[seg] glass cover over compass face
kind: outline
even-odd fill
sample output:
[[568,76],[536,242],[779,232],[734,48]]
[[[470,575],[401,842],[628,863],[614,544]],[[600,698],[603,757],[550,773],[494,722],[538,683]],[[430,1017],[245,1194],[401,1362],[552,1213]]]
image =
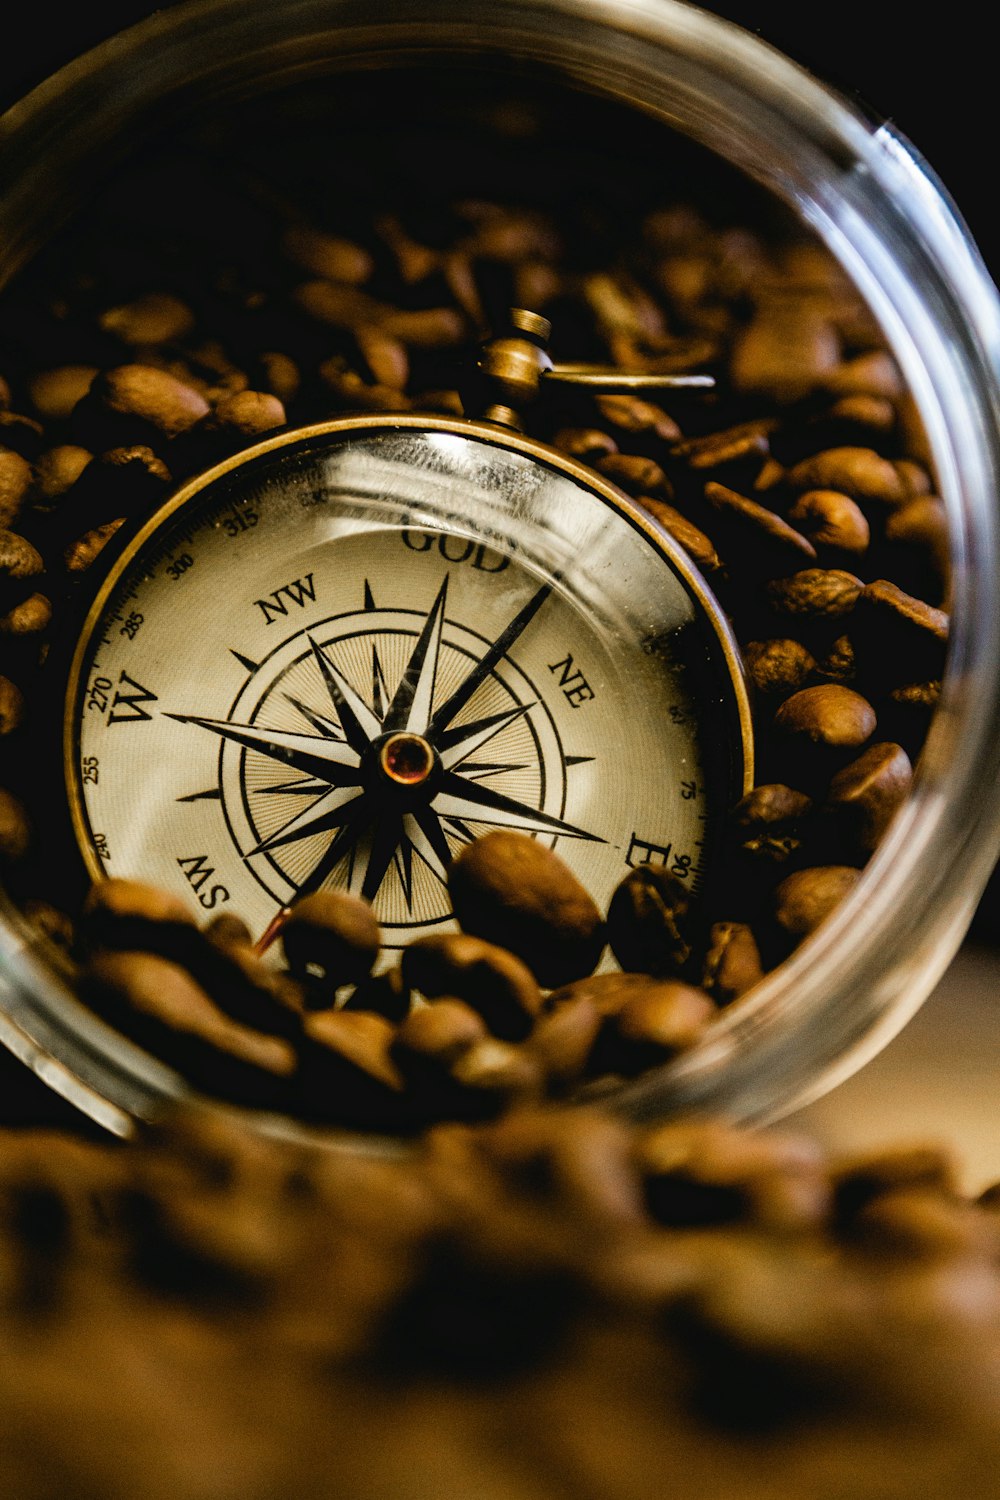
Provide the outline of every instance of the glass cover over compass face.
[[73,662],[66,714],[66,765],[76,833],[91,873],[144,879],[196,899],[207,913],[233,907],[260,932],[298,896],[325,887],[350,890],[373,901],[389,948],[452,923],[446,868],[466,841],[499,827],[535,836],[557,850],[603,906],[630,865],[663,864],[697,891],[709,871],[718,814],[743,791],[749,776],[749,715],[736,655],[722,617],[680,551],[648,519],[579,466],[527,440],[461,422],[391,419],[332,423],[276,439],[186,487],[125,547],[95,601]]

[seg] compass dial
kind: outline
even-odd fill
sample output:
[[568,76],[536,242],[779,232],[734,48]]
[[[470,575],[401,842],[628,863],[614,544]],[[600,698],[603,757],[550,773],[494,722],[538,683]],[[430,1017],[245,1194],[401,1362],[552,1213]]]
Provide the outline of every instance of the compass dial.
[[466,841],[494,828],[517,830],[555,847],[601,904],[632,865],[662,863],[698,891],[709,870],[718,815],[749,784],[749,715],[734,648],[716,606],[673,543],[609,486],[542,446],[471,423],[392,418],[330,423],[273,440],[187,486],[124,547],[92,608],[73,663],[66,712],[66,765],[76,832],[91,872],[143,878],[193,897],[207,913],[232,907],[263,931],[294,898],[324,887],[348,889],[373,901],[390,948],[451,922],[447,866]]

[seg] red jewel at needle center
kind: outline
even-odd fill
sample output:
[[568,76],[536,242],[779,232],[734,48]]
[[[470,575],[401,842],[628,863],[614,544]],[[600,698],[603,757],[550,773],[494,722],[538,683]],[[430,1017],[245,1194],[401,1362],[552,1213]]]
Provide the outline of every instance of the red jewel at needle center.
[[388,779],[401,786],[414,786],[426,781],[434,766],[434,751],[426,739],[414,733],[400,732],[388,738],[379,750],[379,766]]

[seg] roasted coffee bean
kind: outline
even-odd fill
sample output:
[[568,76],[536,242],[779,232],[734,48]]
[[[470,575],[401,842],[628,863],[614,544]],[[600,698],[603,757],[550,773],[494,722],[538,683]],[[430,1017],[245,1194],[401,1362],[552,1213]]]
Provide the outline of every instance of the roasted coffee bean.
[[703,1037],[716,1013],[715,1006],[703,990],[673,980],[662,980],[644,987],[606,1018],[588,1063],[588,1071],[633,1077],[646,1070],[663,1064],[692,1047]]
[[42,451],[34,466],[34,486],[32,502],[33,508],[42,512],[54,508],[59,500],[73,488],[93,459],[93,455],[89,450],[73,444],[62,444]]
[[404,983],[430,999],[446,995],[462,1000],[480,1013],[494,1036],[507,1041],[521,1041],[529,1034],[541,1005],[541,994],[530,968],[506,949],[465,934],[441,934],[415,940],[403,952],[401,967]]
[[288,1041],[239,1024],[227,1018],[183,967],[148,952],[106,951],[93,954],[81,976],[81,994],[120,1028],[203,1089],[247,1104],[271,1106],[287,1099],[288,1084],[296,1068],[296,1053]]
[[851,751],[863,745],[871,738],[877,723],[876,714],[870,703],[854,690],[835,684],[824,684],[802,690],[784,701],[774,715],[774,728],[796,746],[796,753],[807,754],[806,746],[814,746],[822,759],[816,762],[820,775],[830,763],[829,756]]
[[602,1012],[588,993],[583,993],[562,1001],[540,1018],[525,1045],[540,1064],[550,1092],[558,1094],[573,1088],[583,1077],[602,1023]]
[[682,974],[691,956],[691,897],[687,886],[667,869],[646,864],[633,869],[618,885],[610,903],[607,922],[608,941],[617,960],[624,970],[664,977]]
[[100,373],[73,412],[73,423],[86,445],[102,449],[119,444],[170,439],[187,430],[208,415],[210,405],[193,387],[154,366],[139,364],[127,364]]
[[970,1252],[994,1248],[986,1227],[971,1205],[944,1196],[938,1191],[910,1187],[894,1189],[881,1194],[856,1213],[851,1223],[851,1243],[868,1253],[896,1261],[938,1262],[968,1256]]
[[188,907],[182,900],[152,885],[116,877],[97,882],[90,889],[81,914],[80,935],[84,953],[90,953],[102,949],[143,951],[167,958],[190,951],[197,925]]
[[809,539],[825,559],[840,559],[846,557],[860,557],[867,551],[870,540],[870,526],[858,504],[848,496],[832,490],[808,490],[801,494],[788,512],[789,517]]
[[460,1092],[453,1109],[448,1111],[466,1119],[490,1119],[515,1105],[536,1099],[541,1095],[543,1087],[543,1072],[537,1059],[527,1050],[490,1037],[475,1042],[457,1057],[450,1069],[451,1080]]
[[825,382],[840,363],[841,345],[835,329],[820,305],[804,299],[790,299],[787,303],[777,299],[759,307],[753,320],[737,339],[731,354],[730,375],[735,390],[741,394],[767,398],[781,404],[808,396]]
[[707,945],[701,985],[718,1005],[725,1006],[740,998],[757,984],[765,975],[757,941],[751,927],[745,923],[726,921],[713,924]]
[[21,455],[9,449],[0,448],[0,527],[7,529],[16,521],[31,487],[33,475],[32,467]]
[[697,471],[710,471],[738,464],[750,464],[758,469],[769,454],[769,437],[775,423],[769,420],[759,420],[697,438],[685,438],[672,444],[670,451],[671,457],[684,460],[691,469]]
[[749,678],[757,692],[768,697],[784,698],[806,686],[816,670],[816,660],[806,646],[794,638],[778,638],[748,642],[743,651],[743,662]]
[[898,505],[907,498],[905,486],[891,461],[882,457],[873,449],[857,447],[840,447],[826,450],[803,460],[790,471],[787,481],[796,491],[831,490],[842,493],[859,502],[891,507]]
[[882,1147],[842,1158],[832,1163],[831,1172],[834,1189],[834,1207],[837,1225],[842,1229],[848,1228],[859,1213],[884,1194],[900,1191],[934,1192],[946,1198],[953,1198],[957,1192],[955,1164],[950,1153],[939,1144]]
[[804,830],[813,808],[813,801],[803,792],[780,783],[758,785],[736,805],[731,820],[734,838],[743,850],[757,859],[780,865],[786,863],[801,847]]
[[295,1083],[295,1099],[308,1118],[359,1127],[392,1130],[400,1122],[405,1082],[390,1054],[396,1028],[382,1016],[358,1011],[323,1011],[305,1016]]
[[599,458],[595,465],[602,474],[632,496],[650,495],[669,500],[673,498],[672,486],[661,466],[652,459],[633,453],[614,453]]
[[24,809],[18,799],[4,788],[0,786],[0,863],[5,866],[15,864],[24,857],[28,850],[31,840],[31,827]]
[[705,485],[704,496],[709,505],[718,515],[731,548],[738,551],[741,569],[758,568],[769,578],[801,569],[803,563],[816,558],[816,550],[808,539],[773,512],[756,502],[719,483],[711,481]]
[[24,718],[24,697],[20,689],[6,677],[0,676],[0,737],[11,734],[21,726]]
[[404,981],[401,968],[397,966],[378,974],[371,974],[357,985],[341,1006],[343,1010],[358,1010],[374,1012],[393,1022],[401,1022],[410,1014],[412,1000],[411,991]]
[[595,428],[562,428],[554,436],[553,445],[571,456],[594,466],[603,458],[618,452],[618,445],[609,432]]
[[347,893],[323,890],[314,893],[294,903],[281,930],[281,942],[291,972],[300,979],[318,979],[332,992],[341,985],[361,983],[371,972],[381,945],[381,929],[369,903]]
[[779,614],[792,617],[801,617],[805,620],[838,620],[851,614],[864,588],[862,581],[853,574],[839,570],[814,568],[799,571],[769,583],[767,591],[772,608]]
[[866,585],[858,597],[857,608],[850,630],[860,657],[867,668],[896,683],[921,677],[940,677],[945,660],[949,631],[949,619],[946,613],[910,595],[889,580],[880,579]]
[[98,318],[99,327],[134,348],[174,342],[183,338],[191,332],[195,323],[194,314],[189,306],[179,298],[164,292],[151,292],[142,295],[127,303],[106,309]]
[[408,1108],[416,1118],[435,1119],[463,1117],[462,1085],[454,1079],[454,1067],[470,1048],[488,1039],[488,1029],[480,1014],[460,999],[442,998],[413,1009],[399,1026],[390,1046],[390,1055],[406,1085]]
[[124,517],[116,519],[88,531],[64,550],[63,559],[66,570],[71,576],[82,574],[91,567],[105,547],[124,523]]
[[875,349],[845,361],[828,377],[825,384],[828,391],[843,395],[861,395],[884,398],[892,403],[902,394],[903,387],[899,369],[891,355],[885,350]]
[[784,879],[774,893],[774,918],[780,930],[789,938],[796,942],[803,940],[816,930],[826,918],[855,887],[860,877],[858,869],[842,866],[826,866],[809,868],[795,872]]
[[720,569],[721,561],[711,540],[676,509],[667,503],[648,496],[638,496],[638,504],[652,516],[684,549],[697,564],[702,572],[710,575]]
[[282,250],[291,261],[302,269],[330,281],[358,285],[364,284],[372,275],[374,264],[371,254],[361,246],[349,240],[326,233],[306,223],[287,228],[282,238]]
[[912,782],[912,768],[909,758],[901,746],[891,743],[880,743],[871,746],[857,759],[834,775],[826,795],[826,806],[846,823],[851,837],[864,852],[871,853],[876,848],[896,812],[908,796]]
[[671,442],[680,437],[680,430],[675,420],[658,406],[632,395],[608,395],[598,397],[596,404],[601,415],[614,432],[632,435],[639,435],[662,442]]
[[22,536],[8,530],[0,530],[0,602],[9,603],[13,596],[31,591],[30,581],[38,577],[44,570],[43,560],[39,552]]
[[596,904],[559,857],[534,840],[521,834],[498,831],[487,834],[464,847],[449,869],[448,885],[456,918],[464,930],[510,951],[524,961],[543,987],[560,986],[594,971],[605,944],[604,924]]

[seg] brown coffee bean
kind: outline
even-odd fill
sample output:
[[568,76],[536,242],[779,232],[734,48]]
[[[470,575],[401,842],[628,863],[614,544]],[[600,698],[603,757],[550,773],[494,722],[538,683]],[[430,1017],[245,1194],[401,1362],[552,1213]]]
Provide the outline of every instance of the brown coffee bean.
[[39,576],[44,570],[43,560],[37,549],[22,536],[9,530],[0,530],[0,599],[9,593],[12,587]]
[[103,330],[114,335],[125,343],[135,347],[173,342],[182,339],[191,332],[195,324],[195,317],[190,307],[179,298],[170,294],[153,292],[142,295],[127,303],[109,308],[99,316],[98,323]]
[[885,533],[887,541],[919,550],[932,564],[939,578],[946,581],[950,567],[950,555],[947,513],[943,502],[933,495],[927,494],[911,499],[890,514],[886,522]]
[[759,948],[751,926],[744,923],[728,921],[712,924],[705,956],[702,980],[702,986],[719,1006],[729,1005],[753,988],[764,976]]
[[36,510],[46,511],[75,485],[93,459],[93,455],[88,450],[72,444],[64,444],[45,450],[36,461],[34,473],[33,505]]
[[0,410],[0,449],[14,451],[32,463],[43,449],[45,432],[42,424],[29,417],[13,412]]
[[0,448],[0,528],[8,529],[17,518],[31,487],[33,476],[32,466],[19,454],[10,449]]
[[530,1032],[541,1005],[541,994],[531,970],[515,955],[493,944],[463,933],[432,935],[412,942],[403,952],[401,966],[404,982],[431,1000],[445,994],[462,1000],[481,1014],[493,1035],[505,1041],[522,1041]]
[[91,952],[101,949],[145,951],[169,958],[181,957],[190,951],[197,929],[194,917],[186,902],[156,886],[136,881],[115,877],[95,882],[85,900],[80,919],[80,936],[84,951]]
[[808,490],[801,494],[789,511],[789,517],[813,543],[815,547],[824,553],[860,557],[867,551],[870,541],[870,527],[860,507],[850,497],[833,490]]
[[226,952],[234,948],[253,948],[253,935],[246,923],[235,913],[224,911],[210,919],[203,929],[204,936],[212,945]]
[[767,594],[772,607],[777,613],[787,616],[818,620],[838,619],[851,614],[864,587],[862,581],[851,573],[838,570],[813,568],[800,571],[770,582],[767,587]]
[[291,973],[302,980],[316,978],[331,992],[343,984],[360,984],[372,970],[381,945],[381,930],[370,903],[346,893],[325,890],[316,892],[294,903],[281,932],[281,942]]
[[804,869],[793,873],[780,883],[774,894],[774,918],[780,930],[788,937],[797,942],[809,936],[852,891],[860,878],[860,872],[853,867],[839,866],[823,866]]
[[[897,412],[894,403],[888,399],[872,395],[857,394],[843,397],[833,402],[824,415],[817,418],[812,430],[826,435],[826,442],[821,446],[869,446],[873,443],[887,441],[897,425]],[[815,441],[809,446],[816,448],[822,445]]]
[[896,682],[940,677],[943,669],[949,633],[949,617],[946,613],[907,593],[889,580],[880,579],[866,585],[858,598],[857,609],[850,628],[859,656],[865,666]]
[[877,847],[894,815],[909,794],[912,782],[912,768],[909,758],[899,744],[881,743],[869,747],[859,758],[838,772],[831,781],[826,798],[827,807],[848,825],[850,835],[864,852],[871,853]]
[[[209,404],[194,388],[166,372],[149,365],[127,364],[100,372],[87,395],[74,411],[74,423],[79,419],[81,433],[93,427],[99,432],[113,430],[114,424],[119,424],[123,431],[136,433],[135,441],[140,441],[148,431],[168,440],[186,431],[209,414]],[[99,441],[98,447],[105,448],[115,444]],[[124,435],[119,441],[129,441]]]
[[342,356],[336,356],[320,364],[317,374],[342,407],[355,410],[379,412],[403,411],[409,408],[410,403],[405,394],[395,387],[367,383],[356,370],[351,370]]
[[469,1046],[488,1037],[488,1029],[482,1016],[464,1001],[444,997],[414,1009],[399,1026],[391,1046],[392,1055],[402,1069],[409,1070],[413,1061],[434,1063],[447,1070]]
[[[479,203],[472,216],[475,228],[466,245],[467,252],[477,258],[515,264],[528,259],[557,260],[561,250],[560,237],[547,217],[528,210],[503,205]],[[464,213],[470,205],[459,205],[459,212]]]
[[224,397],[206,420],[214,429],[248,442],[255,440],[284,426],[286,422],[286,413],[281,401],[270,393],[246,389]]
[[667,503],[648,496],[637,496],[638,504],[658,522],[698,565],[702,572],[710,574],[719,570],[721,563],[713,542],[675,508]]
[[100,1012],[206,1092],[248,1104],[273,1105],[283,1098],[296,1066],[295,1052],[287,1041],[238,1024],[226,1017],[184,968],[158,955],[146,952],[104,951],[91,956],[81,978],[81,992]]
[[454,1061],[450,1070],[451,1080],[460,1092],[460,1096],[448,1112],[465,1119],[492,1119],[504,1111],[541,1096],[544,1076],[538,1062],[526,1049],[490,1037],[475,1042]]
[[441,305],[441,307],[414,310],[391,308],[384,308],[376,320],[386,333],[412,348],[430,350],[450,347],[460,343],[467,335],[465,316],[457,309]]
[[382,1016],[358,1011],[325,1011],[305,1016],[295,1088],[295,1098],[308,1118],[368,1128],[392,1130],[399,1123],[405,1082],[390,1054],[396,1028]]
[[0,737],[6,736],[17,730],[24,721],[24,697],[19,687],[6,677],[0,674]]
[[603,457],[618,453],[618,446],[614,438],[608,433],[598,428],[572,428],[568,427],[558,430],[553,439],[553,445],[562,451],[586,463],[594,465]]
[[832,749],[851,749],[865,744],[875,730],[877,719],[871,704],[854,690],[835,684],[823,684],[802,690],[784,701],[775,712],[774,726],[782,735]]
[[265,351],[258,356],[257,362],[263,377],[261,382],[262,388],[278,399],[286,409],[290,403],[294,401],[301,387],[301,373],[297,364],[290,356],[279,351]]
[[285,230],[281,243],[284,254],[296,265],[316,276],[330,281],[359,286],[369,280],[374,268],[374,261],[370,253],[361,246],[351,241],[306,225],[294,225]]
[[[670,1123],[638,1138],[633,1157],[642,1178],[647,1208],[657,1223],[674,1228],[720,1225],[756,1219],[759,1204],[765,1208],[775,1177],[801,1177],[822,1185],[824,1172],[820,1150],[804,1137],[767,1132],[750,1134],[718,1120]],[[815,1210],[816,1200],[805,1207]]]
[[764,696],[784,698],[804,687],[816,670],[816,662],[811,652],[800,642],[790,638],[774,638],[769,640],[748,642],[743,649],[743,662],[748,676],[757,692]]
[[94,563],[104,548],[124,523],[125,518],[121,517],[89,530],[64,550],[63,559],[66,570],[72,575],[82,574]]
[[660,498],[673,499],[673,490],[663,469],[652,459],[636,454],[615,453],[599,458],[594,466],[610,480],[631,495],[636,496],[649,494]]
[[825,312],[817,303],[796,297],[787,302],[775,301],[762,305],[751,322],[737,338],[731,352],[730,379],[739,394],[764,397],[782,404],[800,399],[824,384],[840,363],[841,353],[840,338]]
[[851,1243],[868,1253],[896,1261],[936,1262],[968,1256],[972,1252],[996,1248],[973,1206],[944,1196],[938,1191],[916,1188],[898,1188],[881,1194],[857,1212],[851,1223]]
[[853,643],[849,635],[844,634],[835,638],[826,651],[821,652],[816,663],[816,675],[830,682],[846,685],[854,681],[857,675],[857,661]]
[[691,898],[687,885],[665,868],[644,864],[635,868],[620,882],[613,895],[608,912],[607,935],[612,951],[623,970],[663,977],[678,975],[683,971],[691,956],[690,910]]
[[815,560],[817,551],[809,540],[773,512],[758,503],[719,483],[711,481],[705,485],[704,496],[710,507],[719,515],[731,539],[731,546],[738,551],[741,569],[752,567],[767,569],[769,578],[778,573],[800,568],[804,561]]
[[900,1191],[934,1192],[946,1198],[953,1198],[957,1192],[955,1166],[950,1152],[936,1144],[881,1147],[842,1157],[832,1164],[831,1172],[835,1196],[834,1204],[837,1223],[842,1227],[849,1225],[858,1213],[884,1194]]
[[829,449],[809,457],[793,467],[788,476],[788,483],[797,491],[832,490],[842,493],[857,501],[892,507],[901,503],[907,498],[903,482],[892,463],[870,448],[841,447]]
[[704,991],[676,981],[664,980],[650,985],[631,997],[605,1021],[588,1064],[590,1071],[615,1073],[625,1077],[634,1077],[650,1068],[666,1063],[701,1040],[716,1014],[715,1006]]
[[359,328],[355,332],[355,341],[373,383],[401,391],[406,387],[409,377],[409,358],[403,341],[377,326]]
[[825,387],[828,391],[841,395],[861,395],[885,398],[892,402],[902,394],[903,386],[899,370],[891,355],[885,350],[880,349],[870,351],[843,362],[826,378]]
[[449,869],[448,883],[455,914],[463,930],[513,952],[527,964],[541,985],[551,988],[585,976],[595,968],[605,944],[604,926],[598,907],[559,856],[528,836],[496,830],[465,846]]
[[31,827],[26,813],[20,802],[6,788],[0,787],[0,862],[7,865],[16,863],[23,858],[28,851],[31,841]]
[[916,498],[932,493],[933,486],[930,474],[924,466],[911,458],[894,460],[894,466],[907,498]]
[[748,461],[763,463],[769,455],[769,437],[776,423],[768,418],[753,422],[746,423],[701,437],[685,438],[674,443],[670,450],[671,457],[685,460],[691,469],[698,471],[710,470]]
[[234,929],[216,928],[214,933],[183,934],[176,955],[221,1009],[235,1021],[266,1033],[295,1039],[299,1035],[307,1006],[304,986],[286,974],[277,972],[259,958],[250,942],[238,937]]
[[28,385],[28,392],[35,411],[44,422],[58,422],[67,420],[77,404],[88,392],[99,371],[99,366],[87,364],[75,364],[62,366],[42,371],[32,377]]
[[402,1022],[410,1014],[412,999],[410,990],[403,980],[401,968],[397,966],[378,974],[371,974],[357,985],[340,1008],[344,1010],[355,1010],[370,1011],[383,1016],[394,1023]]
[[598,1007],[586,993],[559,1003],[538,1021],[526,1044],[527,1048],[540,1064],[550,1092],[558,1094],[572,1088],[582,1078],[602,1024],[602,1014]]
[[11,637],[28,637],[40,634],[46,630],[51,622],[53,613],[51,601],[42,593],[34,593],[0,616],[0,635]]
[[784,863],[801,848],[804,827],[813,809],[812,800],[802,792],[780,783],[758,785],[739,802],[733,812],[731,822],[734,835],[744,851],[760,859],[775,863]]
[[614,432],[642,435],[666,442],[672,442],[680,437],[680,430],[675,420],[659,407],[632,394],[598,396],[596,402],[599,412]]
[[136,513],[159,504],[174,479],[167,466],[148,445],[139,444],[109,448],[87,467],[86,479],[81,481],[80,490],[85,489],[99,507],[99,513],[90,517],[97,520],[102,516]]

